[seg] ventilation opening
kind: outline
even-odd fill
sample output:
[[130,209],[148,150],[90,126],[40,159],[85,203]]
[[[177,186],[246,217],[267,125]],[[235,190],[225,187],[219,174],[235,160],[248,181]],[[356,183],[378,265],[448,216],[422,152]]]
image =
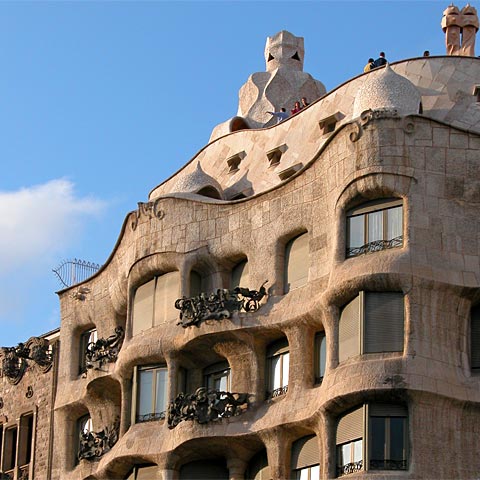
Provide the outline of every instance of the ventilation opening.
[[423,114],[423,105],[421,101],[419,104],[419,114]]
[[480,86],[479,84],[475,84],[473,90],[473,94],[476,98],[476,102],[479,103],[480,103]]
[[250,127],[246,120],[242,117],[235,117],[231,120],[230,125],[230,132],[234,132],[236,131],[250,129]]
[[211,198],[216,199],[221,199],[221,197],[219,193],[215,188],[211,186],[207,186],[198,191],[197,194],[200,195]]
[[245,151],[243,151],[233,155],[227,159],[228,171],[228,173],[234,173],[238,171],[240,163],[242,160],[246,155]]
[[323,135],[325,135],[333,132],[337,126],[337,122],[343,118],[344,118],[344,115],[340,112],[339,112],[334,113],[334,114],[324,118],[319,121],[319,126],[321,130]]
[[298,163],[288,168],[284,170],[283,170],[278,173],[280,180],[285,180],[289,178],[302,168],[303,163]]
[[291,58],[296,60],[300,61],[300,59],[297,51]]
[[266,154],[269,161],[269,167],[273,167],[277,166],[280,162],[283,154],[287,149],[287,145],[283,144],[267,152]]
[[248,197],[246,195],[242,193],[239,193],[237,194],[230,199],[233,200],[237,200],[241,199],[246,198]]
[[267,60],[269,63],[269,61],[274,60],[274,58],[270,53]]

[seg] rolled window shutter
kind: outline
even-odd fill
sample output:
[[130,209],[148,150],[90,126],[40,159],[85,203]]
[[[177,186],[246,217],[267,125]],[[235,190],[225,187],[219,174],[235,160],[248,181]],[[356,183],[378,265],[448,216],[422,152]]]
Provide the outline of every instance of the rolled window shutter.
[[303,234],[289,242],[286,247],[285,258],[285,293],[286,293],[293,289],[301,286],[307,283],[308,279],[309,259],[309,240],[307,234]]
[[369,404],[369,417],[408,417],[408,411],[406,406],[397,404],[383,404],[380,403],[376,404]]
[[336,439],[336,445],[340,445],[357,439],[363,438],[363,428],[364,422],[363,417],[364,407],[362,406],[348,413],[339,419],[337,426]]
[[180,275],[178,271],[174,271],[165,274],[157,278],[157,282],[155,294],[155,306],[154,325],[158,325],[163,323],[176,321],[179,315],[179,311],[175,307],[175,301],[180,297]]
[[153,324],[153,307],[154,301],[155,279],[152,280],[137,288],[134,299],[132,321],[132,334],[135,335],[144,330],[150,329]]
[[399,352],[403,351],[404,345],[404,297],[402,293],[394,292],[365,292],[364,329],[364,349],[365,353],[387,352]]
[[480,369],[480,307],[479,306],[472,308],[471,313],[471,369]]
[[292,448],[292,455],[291,468],[294,470],[316,465],[320,463],[320,458],[318,446],[318,439],[316,435],[303,437],[293,443]]
[[360,354],[360,299],[358,296],[344,307],[340,316],[339,331],[339,363],[349,358]]

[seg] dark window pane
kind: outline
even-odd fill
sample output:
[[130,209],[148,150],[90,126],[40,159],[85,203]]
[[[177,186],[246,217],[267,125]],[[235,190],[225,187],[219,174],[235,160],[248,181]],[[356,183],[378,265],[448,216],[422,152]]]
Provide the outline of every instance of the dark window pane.
[[370,428],[371,426],[371,437],[370,456],[371,460],[383,460],[385,457],[385,417],[371,417]]
[[390,417],[390,460],[400,461],[405,459],[405,419],[400,417]]

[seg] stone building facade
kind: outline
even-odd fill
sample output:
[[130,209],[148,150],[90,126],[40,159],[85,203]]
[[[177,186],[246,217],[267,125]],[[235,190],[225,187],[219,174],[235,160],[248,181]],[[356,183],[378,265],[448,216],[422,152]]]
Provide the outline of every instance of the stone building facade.
[[239,479],[400,478],[476,478],[480,466],[475,444],[480,432],[480,219],[480,109],[477,97],[480,59],[461,55],[409,59],[360,75],[319,98],[291,118],[264,129],[240,129],[215,138],[181,170],[150,192],[149,200],[127,215],[111,257],[95,276],[60,293],[62,319],[55,388],[47,385],[53,373],[43,374],[45,394],[56,392],[51,470],[31,478],[74,479]]

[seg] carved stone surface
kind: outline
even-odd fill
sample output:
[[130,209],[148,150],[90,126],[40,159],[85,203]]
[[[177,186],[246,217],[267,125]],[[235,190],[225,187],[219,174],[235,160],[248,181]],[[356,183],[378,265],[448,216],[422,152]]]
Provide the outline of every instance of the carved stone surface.
[[107,452],[114,446],[118,439],[119,425],[118,419],[112,426],[108,426],[99,432],[83,432],[80,434],[78,459],[94,460],[99,458]]
[[150,218],[156,218],[160,220],[164,218],[165,214],[163,210],[158,209],[159,198],[157,200],[145,203],[146,202],[138,202],[138,207],[134,214],[134,218],[131,223],[132,230],[136,230],[138,223],[139,219],[143,216]]
[[27,360],[33,361],[41,372],[45,373],[51,368],[53,360],[53,354],[48,341],[42,338],[32,337],[25,343],[20,343],[15,347],[4,347],[0,348],[0,358],[2,375],[5,376],[10,383],[16,384],[20,381],[29,365]]
[[87,345],[85,355],[85,365],[87,369],[100,370],[105,363],[112,363],[116,361],[124,339],[124,330],[121,326],[115,327],[115,333],[108,337],[107,339],[101,338],[95,342],[91,342]]
[[239,415],[248,408],[249,394],[245,393],[233,393],[214,390],[209,390],[205,387],[201,387],[196,390],[195,394],[186,395],[182,393],[177,396],[174,401],[169,404],[168,411],[168,425],[170,429],[176,427],[181,421],[188,420],[195,420],[200,424],[204,424],[211,421],[215,421],[234,416]]
[[233,312],[243,310],[246,312],[254,312],[260,308],[260,302],[266,294],[265,281],[258,291],[240,287],[237,287],[232,290],[226,289],[219,289],[215,292],[208,295],[204,293],[191,298],[183,297],[175,301],[175,306],[180,312],[180,320],[177,324],[185,328],[192,325],[197,325],[202,322],[210,319],[221,320],[226,318],[230,318]]

